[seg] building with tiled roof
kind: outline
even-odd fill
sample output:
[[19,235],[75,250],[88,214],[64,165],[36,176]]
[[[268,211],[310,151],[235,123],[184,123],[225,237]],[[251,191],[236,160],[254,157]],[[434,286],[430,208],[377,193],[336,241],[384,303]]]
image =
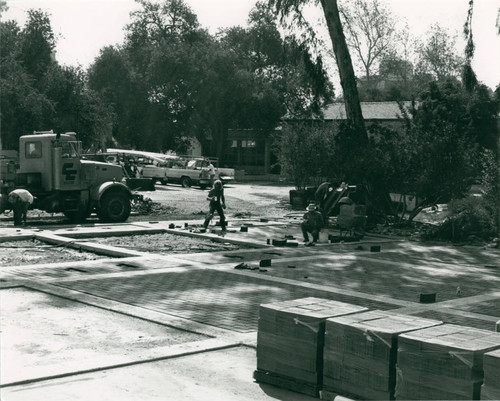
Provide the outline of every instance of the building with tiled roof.
[[[271,150],[272,146],[270,136],[251,129],[245,129],[243,130],[229,130],[228,135],[229,146],[226,151],[222,164],[240,170],[244,170],[248,173],[255,174],[266,174],[271,172],[271,167],[276,161],[276,157]],[[406,109],[410,108],[411,102],[408,101],[404,102],[361,102],[361,106],[362,112],[368,132],[373,124],[380,124],[388,128],[399,130],[404,128],[404,121],[400,106],[402,106]],[[344,103],[333,103],[326,108],[322,119],[313,118],[313,120],[332,124],[332,126],[341,121],[346,120],[346,113]],[[297,121],[297,119],[285,117],[283,120],[289,122]]]

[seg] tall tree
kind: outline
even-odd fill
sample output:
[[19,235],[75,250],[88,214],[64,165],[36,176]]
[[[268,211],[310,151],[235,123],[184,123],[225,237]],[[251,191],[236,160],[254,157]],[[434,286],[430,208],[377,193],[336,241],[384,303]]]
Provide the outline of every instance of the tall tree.
[[[368,137],[361,109],[356,79],[350,54],[344,33],[340,17],[337,0],[320,0],[336,60],[343,92],[346,111],[346,117],[353,127],[356,134],[360,142],[366,142]],[[302,12],[305,5],[312,2],[309,0],[269,0],[269,4],[276,8],[277,13],[284,19],[289,16],[294,16],[293,21],[303,26],[307,24]],[[310,30],[313,28],[306,26]]]
[[98,140],[109,122],[108,110],[95,94],[87,88],[84,73],[81,69],[68,68],[59,66],[54,56],[55,41],[48,15],[40,11],[30,10],[23,30],[13,21],[0,22],[2,42],[2,51],[0,55],[0,97],[2,116],[2,145],[7,148],[17,149],[19,136],[35,130],[54,129],[58,132],[65,131],[77,131],[88,147]]
[[346,36],[348,45],[353,49],[356,57],[363,67],[366,81],[369,83],[373,74],[377,72],[378,65],[383,57],[388,54],[393,46],[395,30],[395,22],[388,8],[378,0],[368,2],[364,0],[353,0],[355,1],[343,2],[340,9],[347,35]]
[[55,61],[55,44],[56,46],[55,36],[52,30],[49,15],[39,10],[28,10],[28,19],[25,27],[23,31],[23,36],[21,44],[21,59],[27,73],[31,75],[35,78],[35,87],[37,81],[42,79],[45,73]]
[[419,57],[416,68],[416,74],[421,75],[427,73],[431,73],[434,79],[442,81],[452,77],[457,79],[460,75],[461,69],[464,63],[463,58],[458,55],[456,51],[456,36],[450,35],[448,31],[435,23],[428,32],[425,40],[418,45],[417,52]]

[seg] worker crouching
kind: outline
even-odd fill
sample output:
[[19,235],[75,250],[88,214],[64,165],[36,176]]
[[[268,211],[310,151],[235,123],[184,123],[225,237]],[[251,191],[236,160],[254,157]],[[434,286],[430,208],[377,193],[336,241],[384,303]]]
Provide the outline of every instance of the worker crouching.
[[319,241],[319,235],[321,230],[323,226],[323,217],[314,204],[310,204],[307,208],[307,212],[303,215],[303,222],[301,223],[301,227],[304,239],[304,242],[309,242],[309,232],[312,236],[312,242],[315,243]]

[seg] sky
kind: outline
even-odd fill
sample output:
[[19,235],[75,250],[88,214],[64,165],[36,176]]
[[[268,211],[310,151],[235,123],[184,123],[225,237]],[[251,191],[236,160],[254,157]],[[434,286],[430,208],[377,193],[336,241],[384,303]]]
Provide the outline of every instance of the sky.
[[[125,25],[130,21],[129,13],[139,7],[135,0],[6,0],[9,10],[2,15],[2,20],[15,19],[22,27],[26,20],[26,10],[31,9],[40,9],[50,14],[52,28],[57,38],[56,57],[59,63],[65,65],[88,67],[99,54],[100,49],[108,45],[123,44]],[[398,18],[407,22],[413,37],[423,37],[433,23],[438,23],[461,37],[462,27],[467,14],[468,0],[382,0]],[[473,67],[480,81],[494,89],[500,82],[500,37],[495,26],[500,0],[475,0],[473,20],[473,31],[476,47]],[[248,15],[257,0],[184,0],[197,15],[201,25],[214,34],[218,29],[237,25],[246,26]],[[460,51],[464,48],[461,38],[458,43]]]

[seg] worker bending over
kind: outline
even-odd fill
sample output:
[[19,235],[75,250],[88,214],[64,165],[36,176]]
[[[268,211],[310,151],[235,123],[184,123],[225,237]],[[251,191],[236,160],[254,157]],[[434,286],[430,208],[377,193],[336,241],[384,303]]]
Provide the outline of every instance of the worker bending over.
[[14,225],[19,227],[22,223],[26,226],[27,212],[34,200],[32,194],[28,191],[24,189],[15,189],[9,193],[8,201],[12,206],[14,217]]

